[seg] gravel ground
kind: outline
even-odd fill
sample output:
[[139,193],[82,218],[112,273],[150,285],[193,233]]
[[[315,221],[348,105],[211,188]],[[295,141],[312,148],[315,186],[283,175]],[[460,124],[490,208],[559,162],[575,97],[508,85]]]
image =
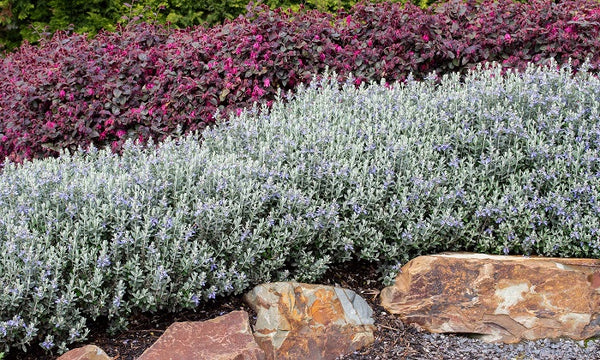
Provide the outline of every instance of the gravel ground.
[[563,339],[550,340],[526,341],[516,344],[489,344],[477,339],[451,334],[432,334],[415,326],[404,324],[394,316],[385,312],[382,308],[377,308],[379,313],[375,315],[377,327],[375,343],[371,347],[341,357],[337,360],[371,359],[375,360],[392,359],[428,359],[469,360],[476,359],[511,360],[515,359],[522,360],[528,359],[535,360],[565,360],[569,359],[578,360],[584,359],[589,360],[600,359],[600,340],[591,340],[586,342]]
[[[378,276],[374,265],[356,263],[351,265],[339,266],[331,270],[320,283],[352,289],[362,296],[373,309],[376,327],[374,344],[357,352],[341,357],[337,360],[371,359],[375,360],[392,359],[407,359],[422,360],[435,359],[470,360],[474,359],[525,360],[581,360],[600,360],[600,340],[580,341],[564,340],[541,340],[533,342],[529,341],[511,345],[499,344],[489,344],[476,339],[457,335],[432,334],[422,330],[415,326],[405,324],[394,315],[388,314],[379,304],[378,293],[382,287],[378,280]],[[176,321],[202,321],[239,309],[245,310],[254,318],[254,312],[237,296],[208,303],[195,311],[190,311],[173,314],[142,314],[130,319],[130,327],[128,331],[112,336],[105,334],[106,324],[99,322],[93,324],[89,340],[83,344],[71,345],[72,348],[91,343],[101,347],[114,360],[134,360],[142,354],[145,349],[152,345],[170,324]],[[57,358],[35,349],[30,353],[11,352],[4,360],[43,360]]]

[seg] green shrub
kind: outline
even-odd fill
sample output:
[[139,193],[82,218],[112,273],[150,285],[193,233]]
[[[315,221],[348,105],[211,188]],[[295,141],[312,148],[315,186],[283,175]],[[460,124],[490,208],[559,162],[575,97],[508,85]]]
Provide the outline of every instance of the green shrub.
[[[199,1],[187,0],[52,0],[46,1],[24,0],[0,0],[0,48],[11,50],[19,46],[23,39],[33,43],[59,30],[66,30],[70,28],[79,33],[95,34],[101,29],[112,31],[120,23],[126,22],[135,17],[141,17],[149,22],[170,23],[172,27],[181,28],[202,24],[210,26],[222,23],[228,19],[234,19],[246,13],[247,6],[252,3],[264,3],[272,9],[280,8],[298,10],[302,7],[309,10],[318,10],[322,12],[336,13],[341,10],[348,10],[359,3],[399,2],[403,4],[411,3],[424,9],[432,5],[443,5],[447,1],[425,0],[374,0],[368,1],[346,0],[266,0],[253,2],[246,0],[203,0]],[[478,3],[471,0],[468,3]]]
[[2,0],[0,4],[0,45],[10,50],[18,46],[24,40],[35,43],[41,38],[58,30],[65,30],[71,28],[80,33],[96,34],[100,29],[114,30],[118,19],[125,14],[122,0],[50,0],[46,1],[24,0]]
[[195,306],[217,296],[241,293],[256,283],[293,279],[311,282],[321,277],[330,264],[360,259],[378,263],[388,282],[395,274],[398,264],[418,255],[452,250],[556,256],[600,257],[600,168],[599,79],[582,71],[573,79],[570,69],[541,71],[530,67],[525,73],[501,75],[501,68],[471,73],[462,82],[457,75],[444,78],[438,86],[432,79],[387,87],[378,85],[355,87],[351,81],[340,89],[335,81],[312,81],[310,88],[303,88],[286,104],[277,101],[270,111],[254,109],[204,132],[202,144],[195,135],[166,141],[157,147],[126,146],[122,157],[101,149],[5,167],[0,179],[0,286],[0,343],[6,349],[37,344],[47,349],[63,351],[68,344],[84,339],[89,321],[107,317],[115,330],[126,326],[128,316],[143,311],[174,311]]
[[[58,30],[72,29],[76,32],[94,35],[101,29],[113,31],[118,24],[126,22],[135,17],[140,17],[149,22],[168,23],[177,28],[183,28],[202,24],[212,26],[237,17],[246,13],[246,9],[250,2],[246,0],[119,0],[52,0],[46,1],[24,0],[0,0],[0,48],[11,50],[19,46],[23,40],[34,43]],[[273,9],[278,8],[299,10],[302,5],[307,9],[313,9],[334,13],[342,9],[349,9],[356,4],[356,0],[267,0],[263,1]]]

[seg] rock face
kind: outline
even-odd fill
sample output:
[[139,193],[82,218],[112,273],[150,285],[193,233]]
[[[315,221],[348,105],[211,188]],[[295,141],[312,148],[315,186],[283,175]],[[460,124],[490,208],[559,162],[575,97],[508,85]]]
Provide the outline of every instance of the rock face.
[[86,345],[86,346],[74,349],[67,352],[58,358],[57,360],[112,360],[103,350],[98,347],[94,345]]
[[396,278],[395,285],[384,289],[381,293],[382,306],[392,313],[397,314],[406,322],[415,323],[432,332],[477,333],[484,341],[512,343],[525,339],[531,340],[543,338],[567,337],[578,340],[600,335],[600,259],[570,259],[510,256],[498,256],[464,253],[445,253],[437,255],[418,257],[407,263]]
[[372,310],[363,298],[359,296],[353,291],[336,287],[304,284],[292,282],[281,282],[259,285],[245,295],[244,299],[258,313],[254,333],[256,341],[265,352],[268,359],[334,359],[340,355],[350,353],[373,342],[374,321],[372,317]]
[[260,360],[265,359],[265,354],[257,345],[250,331],[248,315],[245,311],[234,311],[226,315],[202,322],[174,322],[157,341],[140,356],[137,360],[190,360],[203,359],[226,360]]

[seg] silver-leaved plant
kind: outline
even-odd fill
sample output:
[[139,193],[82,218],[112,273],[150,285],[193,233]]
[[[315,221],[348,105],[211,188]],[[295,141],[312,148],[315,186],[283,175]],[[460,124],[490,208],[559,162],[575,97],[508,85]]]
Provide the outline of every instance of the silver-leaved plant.
[[350,81],[342,86],[331,80],[316,81],[267,110],[254,108],[198,135],[174,138],[156,146],[142,147],[129,143],[121,156],[95,149],[19,165],[6,164],[0,177],[0,344],[6,349],[35,345],[59,352],[87,336],[89,322],[106,316],[115,331],[126,327],[129,315],[143,311],[174,311],[193,308],[215,297],[241,293],[256,283],[280,280],[316,281],[331,265],[359,259],[378,263],[388,283],[401,264],[414,256],[447,250],[597,258],[600,254],[600,121],[600,80],[584,70],[573,77],[570,69],[529,69],[523,74],[502,74],[498,67],[421,82],[355,87]]

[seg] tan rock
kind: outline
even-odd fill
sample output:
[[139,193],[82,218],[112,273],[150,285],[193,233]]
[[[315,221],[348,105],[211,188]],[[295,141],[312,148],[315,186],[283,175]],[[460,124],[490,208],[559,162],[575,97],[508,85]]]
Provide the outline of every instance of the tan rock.
[[265,355],[255,342],[250,330],[248,315],[246,311],[234,311],[226,315],[202,322],[174,322],[157,341],[140,356],[137,360],[197,360],[201,359],[220,360],[260,360],[265,359]]
[[57,360],[111,360],[111,358],[100,348],[94,345],[86,345],[86,346],[74,349],[67,352],[58,358]]
[[304,284],[292,282],[280,282],[260,285],[245,295],[244,299],[257,313],[257,317],[254,335],[257,342],[267,355],[267,359],[334,359],[338,356],[352,352],[374,342],[372,310],[366,302],[353,291],[336,287]]
[[441,333],[445,332],[481,334],[481,338],[486,341],[512,343],[525,339],[530,340],[545,338],[567,337],[580,340],[600,335],[600,259],[574,259],[510,256],[496,256],[466,253],[445,253],[431,256],[421,256],[410,261],[402,268],[393,286],[384,289],[381,293],[381,305],[392,313],[397,314],[406,322],[415,323],[432,332]]

